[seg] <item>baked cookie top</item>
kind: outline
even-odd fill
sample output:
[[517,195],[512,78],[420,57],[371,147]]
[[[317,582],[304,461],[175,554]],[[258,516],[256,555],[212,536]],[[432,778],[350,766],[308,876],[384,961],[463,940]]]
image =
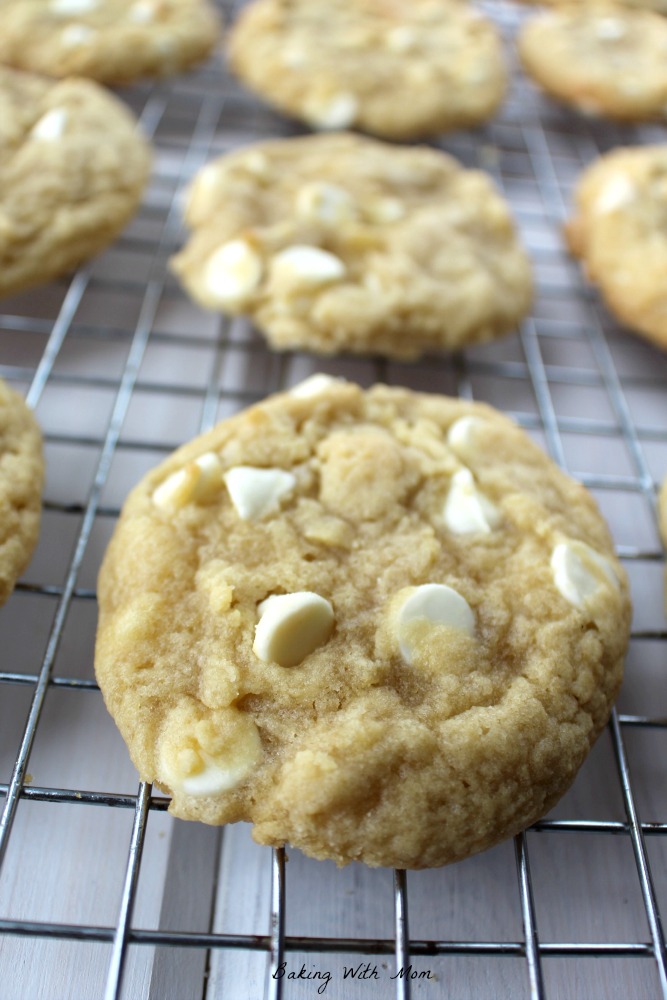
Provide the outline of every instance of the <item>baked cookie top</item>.
[[566,477],[516,425],[490,407],[378,385],[366,391],[344,381],[316,375],[289,392],[268,398],[183,447],[145,477],[127,500],[100,570],[96,671],[104,696],[143,778],[157,782],[172,795],[171,811],[177,816],[213,823],[251,820],[257,842],[276,845],[288,842],[315,857],[410,868],[434,866],[460,859],[514,833],[544,814],[564,792],[607,719],[620,682],[630,614],[626,579],[594,501],[582,486]]
[[607,304],[620,320],[635,331],[647,337],[663,348],[667,348],[667,163],[667,144],[616,149],[594,161],[584,172],[576,188],[574,213],[566,228],[566,238],[572,252],[581,258],[588,276],[600,289]]
[[258,0],[242,10],[229,35],[228,54],[232,70],[249,86],[274,106],[320,130],[354,127],[383,137],[407,139],[482,123],[494,114],[505,96],[506,74],[500,40],[494,25],[459,0],[358,0],[354,3],[341,3],[337,0]]
[[116,98],[94,82],[80,79],[54,81],[0,67],[0,295],[5,295],[65,273],[110,243],[137,209],[150,168],[150,150],[128,109]]
[[44,474],[41,433],[34,415],[22,397],[0,379],[0,604],[4,604],[12,591],[18,578],[28,564],[38,538],[41,512],[41,498]]
[[573,4],[546,12],[523,26],[518,39],[519,52],[525,69],[548,93],[589,114],[600,114],[624,120],[663,118],[667,115],[667,20],[657,13],[646,10],[635,10],[608,3],[595,3],[589,6]]
[[508,206],[483,172],[464,169],[445,153],[424,147],[403,148],[346,132],[262,143],[231,153],[206,166],[191,186],[185,213],[186,223],[193,231],[189,244],[170,262],[191,296],[206,307],[250,315],[274,349],[304,348],[323,353],[350,351],[408,357],[490,339],[511,330],[529,309],[532,295],[531,266],[518,240]]
[[22,69],[57,77],[85,76],[107,83],[125,83],[144,76],[163,76],[183,71],[204,60],[212,51],[220,35],[220,22],[215,9],[204,0],[0,0],[0,62]]

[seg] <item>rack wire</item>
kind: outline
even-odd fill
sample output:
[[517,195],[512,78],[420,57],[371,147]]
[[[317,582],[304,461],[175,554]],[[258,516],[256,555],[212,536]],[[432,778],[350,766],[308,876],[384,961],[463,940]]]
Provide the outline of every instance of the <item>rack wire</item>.
[[[208,159],[247,141],[303,131],[245,92],[216,60],[186,77],[121,90],[156,147],[153,178],[141,211],[115,245],[72,277],[2,302],[0,318],[0,375],[24,393],[44,427],[48,469],[42,536],[32,563],[0,617],[0,915],[0,981],[3,1000],[251,998],[302,1000],[321,995],[363,1000],[408,997],[666,1000],[667,976],[663,919],[667,895],[667,632],[663,607],[663,553],[657,530],[656,488],[667,470],[667,359],[658,350],[618,327],[563,249],[560,233],[578,173],[593,157],[615,145],[666,141],[665,127],[621,127],[581,117],[543,98],[513,65],[513,88],[501,115],[483,129],[444,136],[436,144],[468,165],[488,169],[510,202],[535,265],[538,293],[532,316],[515,336],[458,354],[408,364],[357,356],[319,361],[304,353],[272,354],[245,320],[224,321],[192,305],[167,270],[168,257],[181,245],[180,197],[187,182]],[[319,369],[368,384],[378,380],[484,400],[511,414],[566,470],[584,482],[599,501],[631,578],[635,610],[626,681],[612,720],[567,796],[548,817],[509,843],[446,870],[392,873],[353,865],[340,871],[291,851],[258,848],[243,825],[218,830],[173,820],[166,812],[168,800],[138,780],[105,709],[92,671],[97,567],[127,489],[164,454],[217,420]],[[502,27],[511,60],[517,25],[530,14],[501,0],[491,0],[484,9]],[[220,4],[228,21],[234,5]]]

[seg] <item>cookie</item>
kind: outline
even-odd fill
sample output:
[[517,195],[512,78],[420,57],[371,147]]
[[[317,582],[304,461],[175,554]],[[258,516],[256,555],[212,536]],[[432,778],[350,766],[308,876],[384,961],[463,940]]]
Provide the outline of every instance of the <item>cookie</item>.
[[589,6],[575,4],[552,10],[525,24],[519,34],[518,47],[523,67],[546,92],[588,114],[603,115],[621,120],[636,121],[665,117],[667,113],[667,20],[655,12],[629,9],[613,4],[602,3]]
[[354,127],[385,138],[412,139],[442,131],[478,125],[494,115],[505,96],[506,74],[501,43],[494,25],[459,0],[358,0],[353,4],[330,0],[258,0],[242,10],[227,39],[230,67],[245,84],[278,109],[319,129],[341,129]]
[[583,173],[576,190],[573,217],[566,226],[565,233],[570,250],[581,259],[588,278],[598,286],[607,305],[622,323],[651,340],[663,349],[667,349],[667,287],[665,283],[667,272],[667,144],[616,149],[594,161]]
[[250,820],[259,844],[290,844],[317,858],[410,868],[439,866],[490,846],[541,817],[565,791],[607,719],[621,679],[630,615],[627,584],[600,513],[587,490],[564,475],[514,423],[488,406],[379,385],[366,391],[342,380],[318,375],[237,415],[177,451],[136,486],[125,504],[100,570],[96,671],[101,689],[142,777],[171,793],[173,815],[214,824]]
[[192,298],[206,307],[250,316],[275,349],[303,348],[325,354],[347,351],[413,357],[429,350],[453,349],[496,337],[513,329],[531,305],[531,266],[518,240],[508,206],[483,172],[463,169],[454,159],[434,149],[395,146],[345,132],[261,143],[229,154],[205,167],[191,187],[185,220],[194,233],[185,248],[171,263]]
[[164,76],[186,70],[207,58],[220,37],[220,24],[216,11],[204,0],[0,0],[2,27],[0,34],[0,62],[17,68],[57,77],[82,76],[113,84],[126,83],[145,76]]
[[0,67],[0,295],[6,295],[66,273],[110,243],[133,215],[141,199],[150,168],[149,147],[128,110],[119,100],[92,81],[77,79],[54,81]]
[[41,432],[34,416],[22,397],[0,379],[0,604],[4,604],[11,593],[18,578],[28,564],[38,539],[41,511],[41,497],[44,475]]

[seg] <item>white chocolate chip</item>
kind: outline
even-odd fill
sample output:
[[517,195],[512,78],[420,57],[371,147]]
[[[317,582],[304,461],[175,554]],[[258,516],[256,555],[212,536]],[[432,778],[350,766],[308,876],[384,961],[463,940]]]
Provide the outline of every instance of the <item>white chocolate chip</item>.
[[407,665],[412,665],[415,650],[412,643],[412,631],[407,627],[418,618],[431,625],[446,625],[472,637],[475,632],[475,617],[466,600],[454,588],[441,584],[425,584],[415,588],[399,610],[396,622],[396,628],[400,652]]
[[469,415],[458,419],[448,430],[447,441],[451,449],[460,457],[464,459],[475,455],[478,450],[477,444],[486,427],[486,422],[475,416]]
[[306,591],[272,596],[261,603],[258,608],[261,617],[256,627],[253,651],[263,662],[274,662],[284,667],[296,666],[317,648],[328,640],[334,627],[334,612],[330,602],[316,593]]
[[330,376],[324,373],[316,373],[289,389],[289,395],[301,399],[306,399],[314,397],[324,392],[335,384],[340,384],[345,383],[346,379]]
[[626,35],[626,28],[624,24],[620,19],[612,17],[602,17],[595,23],[594,27],[595,35],[601,40],[618,40],[622,38]]
[[606,214],[611,213],[633,201],[636,196],[636,188],[626,174],[619,172],[613,174],[602,188],[597,197],[594,204],[594,211],[599,214]]
[[51,12],[61,16],[67,16],[76,15],[89,12],[99,6],[99,0],[51,0],[49,7]]
[[61,44],[68,48],[75,48],[86,44],[96,33],[95,29],[82,24],[69,24],[61,31],[60,38]]
[[263,263],[260,256],[245,239],[237,239],[222,245],[210,256],[205,268],[204,279],[208,291],[221,306],[233,306],[241,304],[249,299],[259,284],[263,273]]
[[214,752],[209,745],[202,746],[197,737],[198,726],[191,732],[178,732],[177,739],[187,737],[187,742],[181,744],[180,749],[171,745],[164,746],[160,755],[160,777],[175,791],[198,797],[218,794],[236,787],[254,771],[262,757],[261,739],[255,722],[248,716],[236,709],[231,708],[218,712],[218,719],[224,727],[218,738]]
[[291,473],[278,468],[259,468],[248,466],[237,466],[224,473],[224,480],[232,502],[239,516],[244,520],[256,520],[279,508],[280,500],[293,491],[297,478]]
[[50,142],[60,139],[64,133],[68,120],[68,113],[66,109],[62,108],[54,108],[44,114],[31,129],[30,136],[34,140]]
[[296,207],[297,215],[307,220],[312,220],[329,224],[338,224],[349,221],[353,221],[358,215],[354,201],[345,190],[336,185],[325,182],[317,181],[306,185],[299,190],[296,200]]
[[157,487],[152,496],[153,503],[160,508],[168,511],[183,508],[188,502],[195,502],[208,499],[221,487],[222,480],[220,459],[212,451],[203,454],[183,468],[173,473]]
[[295,244],[277,253],[271,263],[272,280],[290,287],[301,288],[315,287],[342,279],[346,273],[345,264],[335,255],[318,247],[309,245]]
[[358,102],[353,93],[344,92],[335,95],[325,101],[310,101],[305,110],[306,117],[315,128],[326,130],[331,129],[345,129],[354,123],[358,110]]
[[456,534],[476,533],[489,534],[501,521],[501,514],[492,502],[477,489],[470,469],[460,469],[453,475],[449,492],[446,499],[443,511],[444,520],[449,530]]
[[240,772],[238,768],[229,768],[221,767],[212,760],[202,757],[202,768],[197,772],[191,774],[182,781],[181,788],[187,794],[199,797],[219,793],[235,787],[245,775],[245,769]]
[[602,586],[612,585],[618,590],[619,583],[609,561],[585,543],[577,540],[569,540],[557,544],[553,550],[550,563],[556,588],[568,602],[578,608],[582,608],[588,599]]

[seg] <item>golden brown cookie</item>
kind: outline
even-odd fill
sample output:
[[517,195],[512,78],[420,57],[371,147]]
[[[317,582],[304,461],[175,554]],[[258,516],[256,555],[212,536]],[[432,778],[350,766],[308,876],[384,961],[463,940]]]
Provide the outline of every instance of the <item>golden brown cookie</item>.
[[41,497],[44,474],[41,433],[34,416],[21,397],[0,379],[0,604],[4,604],[12,591],[18,578],[28,564],[38,538],[41,512]]
[[428,350],[449,350],[493,338],[512,330],[530,307],[532,295],[531,267],[518,239],[509,208],[485,173],[464,169],[445,153],[424,147],[399,147],[345,132],[263,143],[237,151],[209,164],[194,181],[186,207],[186,222],[194,233],[185,248],[171,263],[191,296],[202,305],[228,313],[249,315],[275,349],[301,348],[326,354],[347,351],[414,357]]
[[655,12],[626,8],[613,3],[602,2],[589,5],[571,4],[551,10],[524,25],[518,37],[519,52],[525,69],[551,96],[573,105],[582,112],[632,121],[667,117],[667,20]]
[[139,204],[150,169],[150,147],[138,131],[132,115],[119,100],[92,81],[73,79],[58,82],[0,67],[0,295],[5,295],[53,278],[72,269],[110,243],[130,219]]
[[515,424],[488,406],[378,385],[367,391],[341,380],[318,375],[233,417],[179,450],[144,478],[128,497],[100,571],[96,673],[105,698],[142,776],[171,792],[173,814],[213,824],[251,820],[258,843],[277,845],[288,842],[315,857],[410,868],[442,865],[488,847],[541,817],[565,791],[607,719],[620,682],[630,614],[626,579],[599,511],[587,490],[564,475]]
[[586,274],[599,288],[607,305],[625,325],[667,349],[667,145],[614,149],[587,167],[577,186],[573,216],[566,228],[566,238],[571,251],[582,260]]
[[386,138],[409,139],[452,129],[477,125],[491,117],[505,98],[506,75],[500,39],[494,25],[460,0],[358,0],[354,3],[341,3],[337,0],[257,0],[242,10],[230,33],[228,51],[231,69],[249,86],[277,108],[319,129],[357,128]]
[[220,35],[220,22],[214,7],[204,0],[0,0],[0,62],[18,68],[57,77],[85,76],[107,83],[125,83],[144,76],[162,76],[184,71],[204,60],[212,51]]

